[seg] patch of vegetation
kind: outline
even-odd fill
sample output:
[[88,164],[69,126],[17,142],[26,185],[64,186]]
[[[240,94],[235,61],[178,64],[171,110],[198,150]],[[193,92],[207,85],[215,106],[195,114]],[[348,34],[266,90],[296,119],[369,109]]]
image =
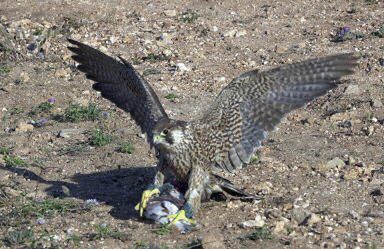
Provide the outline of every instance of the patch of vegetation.
[[181,15],[180,20],[185,23],[189,23],[189,24],[193,23],[197,20],[199,16],[198,13],[192,10],[188,10],[184,12]]
[[166,95],[165,98],[169,100],[174,100],[179,97],[174,93],[170,93]]
[[132,154],[133,153],[135,149],[133,145],[132,144],[127,142],[128,143],[123,143],[120,147],[118,151],[122,153]]
[[189,243],[182,247],[184,249],[204,249],[203,244],[201,239],[195,239],[189,242]]
[[111,135],[106,133],[103,129],[98,128],[98,129],[93,130],[91,133],[91,138],[89,139],[89,143],[90,145],[99,147],[104,146],[112,142],[112,138],[113,139]]
[[76,155],[88,150],[88,144],[84,143],[81,143],[73,145],[63,148],[60,148],[58,154],[60,156],[69,154],[70,155]]
[[21,158],[17,156],[13,156],[6,154],[5,153],[4,159],[5,165],[9,167],[24,167],[28,166],[27,162],[25,161]]
[[130,248],[135,249],[155,249],[153,248],[160,249],[169,249],[169,247],[165,245],[154,245],[147,242],[139,241],[141,242],[137,242]]
[[11,70],[5,63],[1,63],[0,66],[0,75],[4,75],[8,74]]
[[158,228],[154,230],[154,234],[155,233],[159,235],[165,235],[170,234],[171,230],[171,226],[169,224],[166,224],[162,225]]
[[95,233],[92,233],[88,235],[89,239],[92,240],[98,240],[108,238],[112,238],[120,240],[124,240],[124,239],[127,235],[110,227],[106,224],[104,223],[102,223],[95,226]]
[[37,36],[42,35],[43,31],[43,29],[41,28],[37,28],[33,33],[34,36]]
[[350,40],[362,39],[366,36],[363,33],[358,31],[354,32],[348,27],[341,27],[343,28],[339,28],[335,36],[333,36],[332,41],[335,42],[342,42]]
[[71,122],[89,121],[93,121],[97,120],[100,116],[101,114],[101,110],[94,104],[91,103],[87,106],[83,106],[76,104],[72,104],[67,108],[66,109],[63,118],[64,121]]
[[253,164],[259,164],[261,160],[260,155],[259,151],[258,153],[257,151],[251,158],[250,163]]
[[267,239],[269,240],[274,238],[270,230],[266,227],[259,227],[261,228],[257,228],[252,232],[247,234],[240,237],[238,238],[241,240],[260,240]]
[[77,247],[81,244],[80,243],[82,237],[74,234],[72,234],[68,237],[70,238],[67,238],[67,242],[72,243]]
[[373,32],[372,31],[372,35],[376,36],[380,38],[384,38],[384,25],[377,30]]
[[57,214],[62,214],[70,212],[73,212],[84,209],[82,205],[71,200],[60,199],[56,198],[57,199],[46,199],[41,201],[31,200],[24,204],[19,208],[15,209],[13,212],[14,214],[24,218],[33,218],[31,217],[40,218],[51,218]]
[[143,62],[144,61],[148,61],[152,62],[161,61],[166,61],[170,59],[169,57],[162,54],[157,54],[151,53],[147,55],[148,56],[142,57]]
[[160,74],[161,74],[161,71],[158,70],[153,68],[148,68],[150,69],[145,69],[143,72],[143,76],[145,77],[149,75]]
[[11,149],[6,147],[0,147],[0,155],[9,155],[10,153]]
[[54,106],[54,104],[49,102],[42,102],[37,106],[32,109],[29,113],[30,116],[32,116],[43,113],[48,113]]
[[32,230],[30,229],[21,229],[17,230],[9,231],[3,241],[4,241],[6,245],[11,246],[21,245],[29,243],[34,244],[34,242],[36,239],[34,234]]

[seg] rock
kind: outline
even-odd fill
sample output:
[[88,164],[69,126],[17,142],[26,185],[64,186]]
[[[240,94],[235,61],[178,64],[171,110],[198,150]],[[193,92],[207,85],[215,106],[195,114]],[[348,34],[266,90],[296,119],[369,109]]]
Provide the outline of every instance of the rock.
[[307,218],[306,223],[309,226],[311,226],[315,224],[320,222],[321,220],[321,218],[317,215],[313,213]]
[[69,77],[70,74],[66,69],[62,68],[57,70],[56,69],[55,76],[58,77],[62,78]]
[[24,72],[22,72],[19,77],[21,82],[24,83],[25,83],[29,82],[30,78],[28,74]]
[[175,17],[177,15],[177,11],[173,9],[174,10],[165,10],[164,12],[165,16],[170,17]]
[[237,30],[236,29],[228,31],[223,34],[225,38],[226,37],[234,37],[236,34]]
[[86,129],[64,129],[60,131],[59,130],[58,137],[67,138],[72,137],[70,136],[82,134],[85,130]]
[[71,196],[70,190],[67,186],[63,185],[62,184],[61,188],[64,196],[68,197]]
[[186,67],[187,66],[183,63],[177,63],[176,65],[176,69],[181,72],[191,71],[190,70],[190,69]]
[[166,45],[173,44],[172,37],[173,36],[167,33],[162,33],[160,37],[159,36],[160,42],[158,45]]
[[4,194],[10,197],[15,197],[20,196],[21,192],[9,187],[4,187],[3,190]]
[[302,208],[294,208],[291,212],[292,219],[294,220],[300,225],[304,224],[304,223],[311,213],[308,211]]
[[359,219],[360,215],[355,211],[353,210],[351,210],[350,209],[349,214],[352,218],[356,220]]
[[241,30],[237,32],[236,31],[235,37],[240,37],[246,35],[247,31],[246,33],[246,30]]
[[213,32],[217,32],[218,31],[218,27],[216,26],[212,26],[210,30]]
[[358,85],[350,85],[345,89],[344,93],[347,95],[357,95],[361,93],[361,90],[360,90]]
[[34,127],[32,124],[24,123],[22,122],[18,124],[15,131],[18,132],[25,132],[32,131]]
[[283,221],[278,221],[278,223],[277,221],[273,230],[273,233],[277,235],[282,234],[285,230],[285,222]]
[[240,227],[245,228],[262,227],[265,225],[265,222],[263,218],[258,214],[257,214],[254,220],[248,220],[241,223],[240,222]]
[[375,108],[378,108],[383,107],[383,103],[379,100],[381,99],[373,98],[371,101],[371,106]]
[[339,168],[339,169],[345,166],[345,162],[341,159],[338,157],[336,157],[331,160],[327,162],[326,167],[329,169]]

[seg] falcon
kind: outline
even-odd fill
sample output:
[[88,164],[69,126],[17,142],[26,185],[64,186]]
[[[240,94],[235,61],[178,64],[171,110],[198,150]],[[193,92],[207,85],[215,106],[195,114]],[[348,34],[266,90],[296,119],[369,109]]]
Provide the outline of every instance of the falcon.
[[67,47],[75,54],[71,57],[80,64],[76,67],[86,74],[87,78],[94,81],[93,89],[100,92],[103,97],[113,102],[116,106],[129,113],[136,123],[147,136],[147,141],[155,150],[158,158],[157,171],[152,184],[142,195],[142,200],[137,206],[141,217],[150,197],[161,192],[171,176],[186,186],[184,206],[175,217],[179,219],[190,219],[198,212],[202,201],[208,200],[213,193],[222,192],[242,192],[216,173],[222,171],[233,172],[241,169],[250,162],[253,155],[267,136],[289,112],[298,108],[336,87],[341,77],[352,73],[358,59],[351,53],[334,55],[307,60],[263,71],[253,70],[242,74],[233,79],[219,94],[207,111],[198,120],[182,121],[169,118],[153,89],[141,75],[123,58],[115,59],[85,44],[69,39],[72,46]]

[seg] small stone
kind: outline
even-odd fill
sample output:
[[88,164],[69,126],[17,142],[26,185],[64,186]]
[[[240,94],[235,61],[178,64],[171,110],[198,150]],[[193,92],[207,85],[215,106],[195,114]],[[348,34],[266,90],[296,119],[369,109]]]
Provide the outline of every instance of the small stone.
[[348,156],[347,160],[347,164],[349,165],[353,165],[357,162],[356,161],[352,156]]
[[173,44],[172,37],[173,36],[167,33],[162,33],[160,37],[161,44],[158,45],[164,45]]
[[69,197],[70,195],[71,197],[70,190],[67,186],[63,185],[62,184],[61,188],[64,195],[65,196]]
[[166,50],[162,51],[162,54],[167,57],[171,57],[173,54],[174,53],[170,50],[168,49],[164,49]]
[[338,157],[336,157],[331,160],[327,162],[326,167],[329,169],[339,168],[339,169],[345,166],[345,162],[341,159]]
[[357,95],[361,93],[361,90],[360,90],[358,85],[349,85],[344,92],[347,95]]
[[165,16],[171,17],[175,17],[177,15],[177,11],[173,9],[174,10],[165,10],[164,12]]
[[201,242],[202,246],[203,244],[203,249],[219,249],[226,248],[226,246],[224,242],[224,238],[223,237],[219,231],[215,232],[211,231],[207,233],[206,233]]
[[55,76],[62,78],[68,77],[70,75],[68,71],[66,69],[62,68],[57,70],[56,69]]
[[10,197],[15,197],[20,196],[21,192],[9,187],[4,187],[3,190],[4,194]]
[[265,225],[265,222],[263,218],[258,214],[257,214],[254,220],[248,220],[241,223],[240,222],[240,227],[245,228],[262,227]]
[[371,106],[375,108],[379,108],[383,107],[383,104],[380,100],[380,99],[375,98],[371,100]]
[[59,130],[58,137],[67,138],[72,137],[70,136],[82,134],[85,130],[86,129],[64,129],[60,131]]
[[181,72],[183,72],[190,71],[189,67],[188,69],[187,66],[183,63],[177,63],[176,65],[176,69]]
[[234,37],[236,35],[237,31],[235,28],[234,30],[232,30],[228,31],[223,34],[225,38],[226,37]]
[[273,233],[277,235],[282,234],[285,230],[285,222],[283,221],[278,221],[278,223],[277,221],[273,230]]
[[119,39],[117,37],[113,36],[112,35],[109,39],[112,45],[113,44]]
[[28,132],[33,130],[34,126],[31,124],[25,123],[21,122],[23,123],[19,123],[17,126],[15,131],[18,132]]
[[359,219],[360,215],[355,211],[353,210],[351,210],[350,209],[349,214],[352,218],[356,220]]
[[29,82],[30,78],[28,74],[24,72],[23,71],[20,75],[20,81],[23,83],[25,83]]
[[343,178],[343,179],[348,181],[349,180],[353,180],[359,178],[361,172],[359,168],[353,168],[351,169],[350,169],[344,173]]
[[302,208],[295,208],[291,211],[291,215],[294,220],[300,225],[304,223],[309,216],[310,214],[310,212]]
[[321,220],[321,218],[317,215],[313,213],[307,218],[307,225],[311,226],[315,224],[320,222]]
[[241,31],[237,31],[235,35],[235,37],[240,37],[246,35],[247,31],[246,33],[246,30],[239,30]]
[[218,31],[218,27],[216,26],[212,26],[211,29],[212,32],[217,32]]

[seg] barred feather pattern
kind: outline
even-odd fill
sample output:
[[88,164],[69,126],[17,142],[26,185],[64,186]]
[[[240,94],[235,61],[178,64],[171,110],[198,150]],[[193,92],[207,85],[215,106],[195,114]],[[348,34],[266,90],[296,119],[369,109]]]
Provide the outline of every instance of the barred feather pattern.
[[341,77],[353,73],[353,69],[356,65],[357,58],[350,54],[342,54],[321,58],[313,59],[280,67],[266,71],[250,71],[239,76],[223,89],[212,106],[201,120],[196,121],[194,126],[197,131],[204,127],[205,131],[199,141],[205,141],[202,146],[207,149],[207,156],[214,165],[222,169],[232,172],[237,169],[241,169],[244,165],[249,163],[256,149],[261,145],[261,141],[272,131],[285,115],[291,111],[304,105],[319,96],[323,95],[336,86]]

